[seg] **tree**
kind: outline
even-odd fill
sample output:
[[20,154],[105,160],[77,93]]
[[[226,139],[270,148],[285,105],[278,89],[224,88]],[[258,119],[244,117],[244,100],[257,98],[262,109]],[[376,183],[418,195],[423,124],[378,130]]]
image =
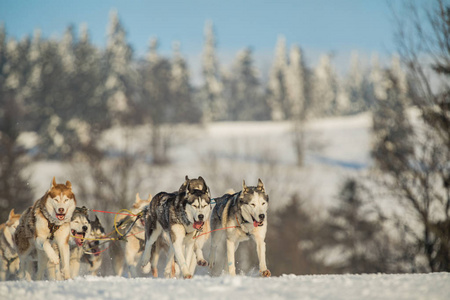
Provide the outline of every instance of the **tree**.
[[400,262],[394,260],[394,253],[391,248],[392,247],[391,238],[386,232],[384,228],[385,219],[377,207],[372,205],[373,201],[369,192],[359,181],[349,178],[344,182],[339,194],[337,205],[329,209],[329,216],[321,227],[318,234],[320,241],[315,246],[319,246],[316,250],[319,257],[323,257],[324,261],[337,272],[344,273],[365,273],[388,272],[397,272],[401,271]]
[[19,144],[18,139],[23,129],[22,125],[25,120],[23,102],[21,98],[20,90],[24,85],[24,77],[21,72],[23,60],[23,48],[26,47],[26,41],[20,45],[13,39],[6,42],[7,33],[3,24],[0,28],[0,209],[0,222],[7,220],[9,212],[13,208],[18,212],[22,211],[33,201],[31,188],[28,182],[29,179],[23,174],[23,170],[30,162],[27,156],[26,150]]
[[258,72],[254,65],[251,49],[247,48],[238,53],[232,68],[229,78],[227,78],[225,86],[228,112],[228,119],[233,120],[242,120],[246,121],[251,120],[260,120],[264,118],[265,113],[267,110],[263,100],[258,76]]
[[201,98],[204,104],[204,115],[205,121],[211,121],[222,120],[225,118],[226,104],[223,98],[223,85],[220,74],[220,69],[216,53],[216,40],[212,22],[208,21],[205,25],[205,33],[204,31],[205,39],[202,57],[202,71],[204,80],[204,84],[200,92]]
[[337,114],[339,110],[337,98],[338,94],[338,80],[336,72],[333,67],[331,63],[331,55],[323,55],[320,59],[319,64],[315,70],[314,75],[314,79],[313,100],[311,105],[312,114],[318,116],[328,116]]
[[284,37],[280,36],[278,39],[275,51],[275,58],[270,72],[268,86],[268,103],[271,109],[271,116],[272,120],[282,120],[286,119],[287,98],[286,91],[286,71],[287,67],[286,52],[286,43]]
[[106,76],[104,85],[105,87],[105,94],[108,111],[111,115],[114,124],[127,124],[130,120],[130,116],[133,112],[132,105],[132,98],[133,88],[132,86],[135,81],[135,74],[132,68],[132,48],[127,42],[126,37],[126,33],[118,17],[117,11],[113,10],[110,14],[110,21],[108,31],[108,38],[105,56],[104,73]]
[[365,75],[361,69],[360,61],[358,55],[357,51],[353,51],[351,57],[351,64],[349,73],[347,77],[344,89],[344,96],[339,104],[339,107],[342,113],[347,114],[355,114],[367,110],[367,105],[365,95],[365,89],[367,84]]
[[[422,259],[427,262],[418,271],[450,271],[450,233],[448,229],[450,222],[450,170],[448,164],[450,160],[450,90],[449,86],[450,66],[450,4],[446,1],[436,0],[430,6],[420,9],[413,3],[409,3],[402,7],[401,14],[397,15],[398,26],[396,36],[400,56],[407,69],[407,81],[410,79],[415,89],[408,93],[409,99],[421,112],[418,125],[413,127],[410,138],[402,134],[396,134],[396,140],[385,144],[387,157],[379,158],[395,163],[382,163],[386,176],[384,183],[407,213],[402,218],[406,234],[414,240],[417,260]],[[394,64],[389,73],[390,83],[394,83],[397,90],[401,91],[405,81],[399,77]],[[398,93],[388,84],[386,88],[388,98]],[[402,124],[402,118],[394,118],[387,118],[394,128],[396,123]],[[403,105],[401,97],[395,96],[395,106]]]
[[315,253],[314,246],[317,241],[318,227],[310,213],[298,196],[294,195],[288,204],[279,210],[272,214],[271,223],[268,229],[266,241],[267,241],[267,258],[272,274],[276,276],[283,274],[311,274],[324,273],[329,270],[319,261],[314,258]]
[[189,70],[186,62],[180,52],[180,44],[176,41],[173,45],[173,56],[171,68],[170,93],[176,112],[173,122],[180,123],[178,122],[198,123],[201,121],[202,115],[201,108],[196,105],[192,96],[193,94],[192,88],[190,82]]

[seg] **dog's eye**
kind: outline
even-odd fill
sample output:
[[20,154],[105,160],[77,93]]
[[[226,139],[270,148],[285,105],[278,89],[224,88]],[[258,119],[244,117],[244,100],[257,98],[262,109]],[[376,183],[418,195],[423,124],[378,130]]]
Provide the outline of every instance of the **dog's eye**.
[[253,203],[251,203],[251,206],[255,207],[257,206]]
[[267,203],[263,202],[262,205],[265,205]]

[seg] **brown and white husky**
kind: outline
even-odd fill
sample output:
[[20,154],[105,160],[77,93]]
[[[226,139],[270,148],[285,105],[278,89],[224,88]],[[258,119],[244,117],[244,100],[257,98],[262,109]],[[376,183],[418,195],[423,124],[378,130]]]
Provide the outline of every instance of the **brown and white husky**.
[[[49,264],[58,265],[62,262],[61,270],[64,279],[70,279],[70,269],[69,262],[70,256],[69,243],[68,243],[71,231],[70,224],[72,216],[76,206],[76,200],[69,180],[64,184],[57,184],[54,177],[50,189],[38,200],[21,215],[20,222],[14,235],[14,239],[16,246],[20,261],[20,275],[22,279],[31,280],[32,272],[30,266],[30,262],[34,249],[37,253],[38,271],[35,279],[43,279],[44,274]],[[48,272],[49,279],[55,279],[55,272]],[[53,249],[52,244],[56,244],[59,254]]]

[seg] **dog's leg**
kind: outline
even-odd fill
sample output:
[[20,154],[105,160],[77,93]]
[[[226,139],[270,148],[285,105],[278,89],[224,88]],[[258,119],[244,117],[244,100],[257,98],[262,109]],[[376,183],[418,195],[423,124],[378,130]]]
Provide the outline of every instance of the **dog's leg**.
[[62,225],[66,227],[62,228],[62,227],[56,232],[55,237],[55,241],[58,247],[60,256],[61,256],[61,270],[62,276],[64,280],[70,279],[71,274],[70,269],[70,248],[68,242],[70,234],[70,229],[69,224],[65,225]]
[[155,278],[159,277],[158,276],[158,267],[159,257],[161,249],[161,244],[160,246],[161,240],[160,242],[161,238],[159,238],[154,244],[151,251],[151,268],[152,276]]
[[266,244],[263,237],[259,235],[255,235],[255,238],[257,253],[259,261],[259,269],[263,277],[269,277],[271,276],[271,272],[267,269],[266,260]]
[[229,238],[228,237],[226,241],[227,255],[227,259],[228,271],[231,276],[235,276],[236,275],[235,260],[235,252],[239,244],[239,243],[237,240],[236,242]]
[[176,258],[179,265],[184,278],[189,280],[193,276],[189,273],[189,269],[186,262],[186,259],[183,252],[183,243],[185,236],[185,230],[183,225],[179,224],[174,224],[171,228],[171,238],[175,255]]
[[71,278],[74,278],[78,276],[80,267],[80,258],[82,253],[78,253],[83,250],[81,249],[76,248],[72,250],[70,261],[70,268]]
[[4,281],[6,280],[7,268],[7,264],[8,266],[6,259],[3,258],[3,253],[0,253],[0,281]]
[[46,270],[48,269],[48,273],[47,275],[49,279],[50,280],[54,280],[54,268],[53,271],[53,275],[48,264],[49,262],[48,258],[45,252],[41,250],[37,250],[37,260],[38,264],[37,269],[36,280],[43,280],[45,271]]
[[145,249],[143,253],[141,258],[141,262],[142,270],[144,274],[148,274],[150,272],[151,266],[150,260],[151,252],[152,247],[155,242],[161,233],[162,232],[162,228],[158,226],[155,230],[149,230],[149,234],[147,235],[146,236],[146,240]]
[[138,276],[137,271],[137,263],[136,258],[139,251],[139,241],[135,238],[129,238],[125,246],[125,260],[128,266],[129,272],[131,277],[134,278]]
[[165,279],[166,278],[174,278],[175,276],[175,266],[174,268],[175,263],[174,254],[175,256],[174,250],[172,246],[170,246],[167,254],[167,258],[165,267],[164,272]]

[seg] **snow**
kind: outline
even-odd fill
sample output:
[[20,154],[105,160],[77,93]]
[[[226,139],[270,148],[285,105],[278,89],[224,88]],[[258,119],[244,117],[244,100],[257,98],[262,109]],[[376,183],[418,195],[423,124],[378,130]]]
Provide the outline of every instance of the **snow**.
[[364,275],[313,275],[307,276],[285,275],[278,277],[266,278],[239,276],[233,277],[225,276],[219,277],[197,276],[190,280],[160,279],[140,278],[130,279],[119,277],[80,277],[73,280],[57,282],[41,281],[34,282],[14,281],[0,283],[0,299],[6,300],[13,299],[53,299],[53,297],[61,297],[66,300],[74,299],[97,300],[106,299],[110,300],[119,299],[156,299],[160,300],[179,299],[187,300],[192,299],[272,299],[332,299],[336,300],[367,299],[397,300],[408,299],[446,300],[450,298],[450,273],[433,273],[431,274],[400,274],[388,275],[384,274]]

